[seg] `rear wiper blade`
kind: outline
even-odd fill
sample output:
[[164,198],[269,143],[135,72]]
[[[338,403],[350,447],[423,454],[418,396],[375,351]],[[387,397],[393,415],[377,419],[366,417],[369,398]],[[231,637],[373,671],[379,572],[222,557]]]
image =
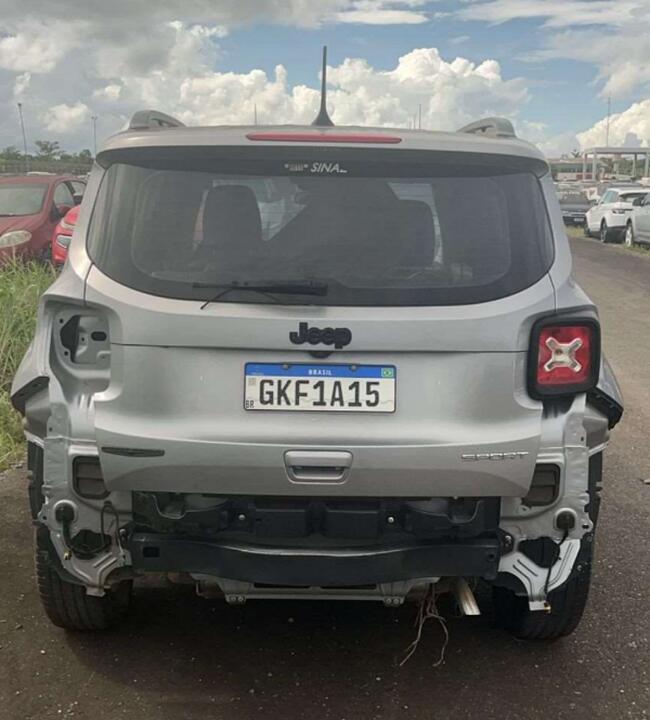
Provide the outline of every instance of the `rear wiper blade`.
[[310,280],[302,281],[288,281],[273,281],[253,283],[234,281],[230,283],[207,283],[197,282],[193,283],[193,288],[215,288],[219,291],[203,303],[201,309],[216,301],[224,295],[233,291],[246,291],[265,295],[277,303],[277,299],[273,294],[283,294],[304,295],[325,296],[328,291],[328,283]]

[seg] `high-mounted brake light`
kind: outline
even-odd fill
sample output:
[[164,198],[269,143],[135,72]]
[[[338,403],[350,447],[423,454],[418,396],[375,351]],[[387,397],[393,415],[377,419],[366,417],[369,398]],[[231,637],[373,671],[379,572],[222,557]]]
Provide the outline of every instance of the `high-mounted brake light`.
[[545,397],[566,395],[585,392],[595,387],[598,380],[600,364],[600,330],[598,322],[590,318],[576,318],[568,319],[544,318],[534,326],[532,334],[529,361],[529,391],[532,396],[540,399]]
[[247,134],[247,139],[253,141],[290,142],[321,143],[348,143],[371,144],[398,144],[402,142],[402,138],[396,136],[392,136],[380,134],[338,133],[328,132],[255,132]]

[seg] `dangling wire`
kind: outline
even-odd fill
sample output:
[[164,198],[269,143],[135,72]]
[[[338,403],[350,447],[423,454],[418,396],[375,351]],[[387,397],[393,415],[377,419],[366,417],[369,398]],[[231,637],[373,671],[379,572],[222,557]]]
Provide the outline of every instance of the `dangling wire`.
[[416,616],[415,625],[417,629],[416,636],[412,643],[407,647],[405,655],[399,665],[401,668],[407,662],[416,651],[422,635],[424,625],[428,619],[436,619],[442,628],[444,635],[444,639],[439,658],[433,665],[433,667],[438,667],[444,662],[444,658],[449,639],[449,635],[445,620],[439,613],[437,609],[434,584],[431,583],[426,594],[419,603],[418,612]]
[[[546,599],[548,598],[549,589],[549,585],[551,576],[552,569],[556,563],[549,566],[548,571],[546,578],[544,587],[544,591]],[[565,541],[567,540],[569,533],[568,529],[565,529],[564,534],[562,539],[558,545],[559,550],[558,553],[558,559],[559,559],[562,547]]]

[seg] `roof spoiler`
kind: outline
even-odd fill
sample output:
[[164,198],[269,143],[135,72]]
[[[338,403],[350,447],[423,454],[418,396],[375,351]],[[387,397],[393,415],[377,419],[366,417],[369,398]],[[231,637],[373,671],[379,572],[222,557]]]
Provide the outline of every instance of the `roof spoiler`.
[[459,129],[458,132],[463,133],[467,133],[499,138],[517,138],[512,122],[504,118],[496,117],[489,117],[471,123]]
[[184,127],[184,123],[171,116],[155,110],[148,109],[135,112],[129,123],[128,130],[144,130],[159,129],[175,127]]

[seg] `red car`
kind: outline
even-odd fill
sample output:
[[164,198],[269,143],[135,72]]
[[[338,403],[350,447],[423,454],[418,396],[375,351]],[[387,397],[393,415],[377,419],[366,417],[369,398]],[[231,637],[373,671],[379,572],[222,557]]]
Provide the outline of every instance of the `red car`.
[[81,206],[77,205],[70,209],[57,225],[52,236],[51,247],[51,257],[53,264],[60,265],[64,264],[67,258],[69,245],[71,240],[72,234],[77,221],[80,207]]
[[59,220],[80,201],[85,189],[85,182],[74,177],[39,174],[0,177],[0,262],[9,257],[21,257],[43,259],[49,258],[52,233]]

